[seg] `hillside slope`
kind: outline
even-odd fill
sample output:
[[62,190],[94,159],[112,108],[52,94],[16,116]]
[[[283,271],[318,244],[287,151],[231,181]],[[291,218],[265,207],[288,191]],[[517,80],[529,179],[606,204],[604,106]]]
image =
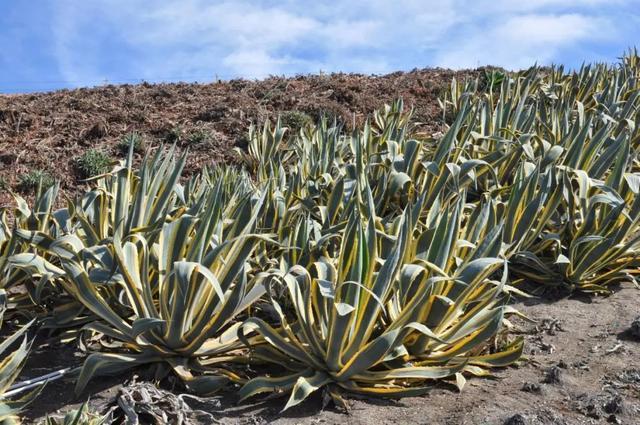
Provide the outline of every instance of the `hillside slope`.
[[[138,132],[151,145],[177,141],[180,149],[190,148],[187,173],[211,162],[234,161],[233,146],[241,146],[249,125],[283,114],[292,120],[301,117],[294,112],[301,112],[314,119],[323,112],[336,116],[349,126],[355,121],[360,122],[375,109],[399,97],[415,109],[415,117],[425,132],[436,132],[441,126],[441,112],[437,101],[454,77],[461,79],[477,75],[477,71],[454,71],[438,69],[425,69],[379,76],[344,74],[304,76],[289,78],[274,77],[259,81],[236,80],[206,84],[171,84],[109,85],[89,89],[65,90],[48,93],[0,96],[0,189],[12,188],[24,192],[29,191],[19,187],[20,177],[33,170],[41,170],[61,180],[63,192],[74,192],[81,178],[74,166],[76,159],[88,149],[99,149],[115,159],[122,155],[117,148],[118,142],[129,132]],[[9,202],[8,191],[1,190],[0,203]]]

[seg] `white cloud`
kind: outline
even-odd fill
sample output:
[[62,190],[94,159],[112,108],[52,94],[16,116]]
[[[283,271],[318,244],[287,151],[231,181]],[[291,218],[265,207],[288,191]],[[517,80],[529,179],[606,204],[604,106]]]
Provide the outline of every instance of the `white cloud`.
[[631,0],[529,0],[525,1],[503,0],[478,0],[477,4],[479,8],[486,12],[499,13],[530,12],[537,10],[543,12],[550,9],[575,9],[577,8],[588,9],[604,5],[615,6],[627,3]]
[[247,48],[243,50],[237,50],[223,58],[222,63],[229,68],[237,73],[237,75],[247,75],[262,78],[271,75],[278,75],[283,73],[289,68],[294,68],[300,66],[307,68],[313,63],[309,61],[303,61],[290,57],[275,56],[270,54],[264,50]]
[[526,68],[536,62],[546,63],[552,60],[560,49],[568,47],[582,40],[596,40],[610,37],[613,30],[607,22],[599,18],[593,18],[575,14],[553,15],[540,15],[530,14],[514,16],[502,22],[498,22],[488,31],[478,28],[465,34],[458,40],[460,47],[451,51],[441,52],[436,59],[437,64],[444,67],[461,68],[469,68],[488,63],[510,69]]
[[327,44],[335,46],[336,49],[345,49],[354,47],[375,46],[378,36],[382,30],[382,26],[380,22],[371,20],[358,22],[343,20],[335,22],[330,22],[319,27],[318,35],[321,39],[326,40]]
[[[492,64],[516,68],[557,60],[562,52],[589,42],[609,40],[616,36],[613,13],[636,0],[532,0],[525,2],[506,0],[354,0],[350,1],[268,0],[207,1],[203,0],[169,1],[102,0],[82,3],[66,0],[56,4],[54,42],[61,72],[71,81],[140,77],[150,79],[199,75],[263,77],[269,74],[289,74],[328,71],[384,72],[423,66],[471,67],[484,64]],[[105,65],[103,48],[133,50],[124,67]]]
[[258,8],[247,2],[233,2],[213,4],[194,0],[185,2],[168,2],[158,8],[143,13],[139,18],[147,26],[141,31],[133,31],[129,33],[133,41],[149,42],[154,44],[181,41],[191,43],[199,41],[217,41],[222,44],[235,45],[270,46],[286,44],[307,33],[317,29],[318,23],[315,19],[299,15],[277,8]]
[[[95,67],[94,61],[91,57],[93,49],[87,49],[82,45],[88,38],[79,40],[77,28],[79,17],[72,13],[72,9],[63,7],[58,12],[52,28],[52,47],[57,59],[60,73],[64,76],[71,85],[81,85],[86,81],[94,81],[104,78],[99,75],[100,70]],[[83,55],[77,54],[81,51],[85,51]]]

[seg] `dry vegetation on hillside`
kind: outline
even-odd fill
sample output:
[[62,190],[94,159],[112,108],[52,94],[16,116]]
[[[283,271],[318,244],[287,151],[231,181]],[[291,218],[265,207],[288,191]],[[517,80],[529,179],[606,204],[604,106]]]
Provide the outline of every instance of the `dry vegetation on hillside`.
[[[259,124],[280,114],[287,125],[316,120],[321,113],[337,117],[349,127],[361,124],[372,111],[400,97],[415,108],[415,119],[426,133],[442,130],[441,113],[437,100],[455,76],[460,79],[477,75],[477,71],[454,72],[449,70],[425,69],[406,73],[400,72],[380,77],[346,74],[339,74],[285,78],[275,77],[259,81],[236,80],[206,84],[150,84],[111,86],[33,94],[0,96],[0,183],[26,194],[33,191],[31,185],[20,184],[35,171],[41,171],[62,181],[62,190],[77,193],[75,189],[83,177],[76,165],[77,159],[90,149],[97,149],[113,160],[121,159],[125,153],[117,146],[127,134],[137,133],[147,142],[154,145],[178,142],[178,151],[189,147],[190,153],[186,170],[188,175],[206,164],[238,161],[232,147],[246,148],[246,137],[249,124]],[[0,205],[11,201],[5,192],[0,198]]]

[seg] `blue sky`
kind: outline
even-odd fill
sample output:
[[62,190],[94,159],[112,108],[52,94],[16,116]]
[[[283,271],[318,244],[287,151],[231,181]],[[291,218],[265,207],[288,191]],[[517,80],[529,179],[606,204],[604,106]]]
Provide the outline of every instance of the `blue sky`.
[[540,64],[559,63],[575,68],[583,61],[615,61],[629,46],[640,46],[640,0],[347,0],[341,1],[271,0],[143,0],[0,0],[0,92],[30,92],[113,83],[171,81],[210,81],[216,78],[262,78],[272,74],[287,75],[341,71],[377,74],[426,67],[465,68],[488,64],[514,69],[526,67],[536,62]]

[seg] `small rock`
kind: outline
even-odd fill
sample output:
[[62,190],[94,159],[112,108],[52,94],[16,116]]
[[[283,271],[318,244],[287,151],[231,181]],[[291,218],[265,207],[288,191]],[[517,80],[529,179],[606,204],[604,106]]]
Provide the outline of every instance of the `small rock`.
[[590,369],[587,362],[588,361],[582,360],[579,361],[575,362],[571,365],[574,367],[582,370],[589,371]]
[[555,352],[555,346],[552,344],[541,342],[540,345],[541,352],[542,351],[546,353],[551,354],[554,352]]
[[616,416],[616,415],[612,414],[608,416],[607,420],[609,423],[618,424],[622,424],[621,420]]
[[542,382],[544,383],[551,384],[557,384],[561,382],[561,368],[557,366],[554,366],[546,370],[545,376]]
[[538,394],[541,393],[541,386],[535,383],[526,382],[521,389],[521,391]]
[[584,407],[584,411],[583,413],[587,416],[594,419],[599,419],[600,417],[600,413],[598,407],[593,404],[588,404]]
[[539,327],[538,326],[536,330],[544,332],[549,335],[554,336],[558,332],[564,332],[560,319],[543,319]]
[[638,340],[640,340],[640,316],[636,317],[638,318],[635,318],[631,325],[629,329],[629,335],[634,338]]
[[524,417],[520,414],[516,414],[508,418],[504,423],[504,425],[526,425],[526,422]]
[[619,374],[619,378],[625,383],[632,384],[640,384],[640,369],[626,369]]
[[5,164],[11,164],[17,161],[17,155],[12,153],[0,153],[0,163]]
[[106,124],[101,121],[95,123],[90,127],[84,130],[82,136],[86,140],[94,140],[99,139],[108,135],[108,130]]
[[567,363],[563,360],[560,360],[557,365],[558,367],[563,369],[567,369],[568,367]]
[[603,408],[604,412],[608,413],[613,415],[622,413],[624,409],[622,396],[616,394],[604,404]]
[[585,393],[580,395],[576,397],[574,404],[576,410],[586,416],[595,419],[600,419],[603,415],[601,407],[603,403],[600,396],[591,396]]
[[203,111],[196,115],[195,119],[198,121],[211,122],[218,121],[225,117],[226,111],[224,107],[215,107]]

